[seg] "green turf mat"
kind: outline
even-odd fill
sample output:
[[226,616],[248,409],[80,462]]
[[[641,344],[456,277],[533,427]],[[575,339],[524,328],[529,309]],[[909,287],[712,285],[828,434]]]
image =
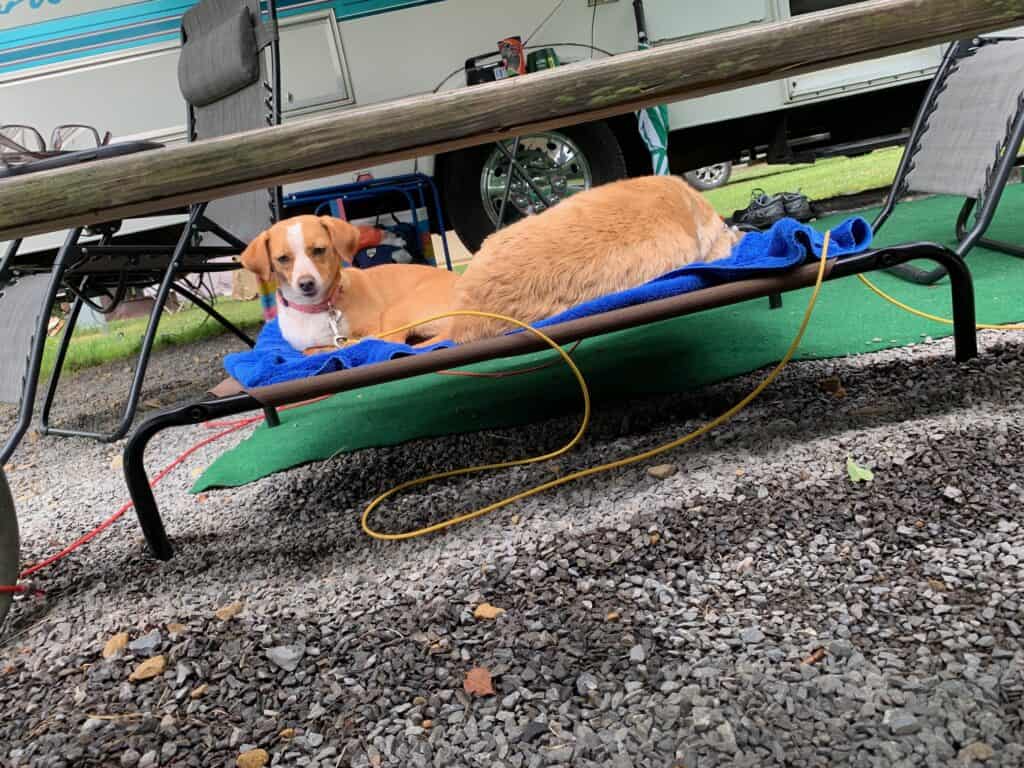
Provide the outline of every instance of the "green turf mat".
[[[242,485],[278,471],[343,452],[398,443],[414,439],[517,425],[580,409],[577,385],[563,364],[539,372],[503,379],[428,375],[337,395],[315,404],[282,413],[282,425],[271,430],[262,425],[247,440],[215,461],[196,483],[193,491]],[[761,368],[780,359],[798,328],[810,290],[785,294],[783,309],[771,311],[765,298],[584,341],[574,355],[591,387],[597,408],[608,399],[689,390]],[[825,284],[797,359],[817,359],[869,352],[950,335],[951,328],[912,316],[875,297],[854,277]],[[979,322],[1003,323],[1024,320],[1024,261],[978,248],[968,257],[975,279]],[[899,205],[877,239],[877,245],[926,240],[951,243],[959,201],[937,197]],[[928,287],[914,285],[882,273],[872,277],[881,287],[915,307],[949,318],[950,294],[947,280]],[[1024,244],[1024,218],[1013,214],[1024,202],[1024,184],[1008,187],[990,235]],[[554,357],[551,351],[507,361],[494,361],[473,366],[470,370],[495,371],[524,367]],[[836,215],[815,224],[822,229],[845,218]]]

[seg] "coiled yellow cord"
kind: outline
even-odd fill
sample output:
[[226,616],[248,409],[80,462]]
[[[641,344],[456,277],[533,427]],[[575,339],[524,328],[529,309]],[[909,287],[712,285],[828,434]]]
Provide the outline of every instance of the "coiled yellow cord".
[[475,510],[417,530],[394,534],[379,532],[371,528],[368,521],[372,512],[387,499],[404,490],[441,479],[489,470],[537,463],[561,456],[573,448],[582,438],[589,424],[591,411],[590,394],[583,375],[568,353],[543,332],[515,319],[492,313],[473,311],[457,311],[447,313],[401,327],[384,336],[442,318],[462,315],[497,319],[519,327],[537,336],[558,352],[573,373],[579,383],[584,403],[584,412],[580,427],[572,439],[561,448],[541,456],[478,466],[437,473],[402,483],[373,499],[362,512],[361,527],[366,534],[378,540],[396,541],[414,538],[442,530],[473,519],[539,493],[568,483],[575,480],[646,460],[689,443],[727,421],[744,409],[774,381],[793,357],[806,331],[824,279],[831,234],[826,231],[814,288],[798,331],[782,359],[761,383],[737,404],[715,419],[686,435],[663,445],[625,458],[574,472],[551,481],[546,482]]

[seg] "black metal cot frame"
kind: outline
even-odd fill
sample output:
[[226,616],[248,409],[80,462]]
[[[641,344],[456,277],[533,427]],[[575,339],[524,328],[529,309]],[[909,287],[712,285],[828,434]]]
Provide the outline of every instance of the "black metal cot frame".
[[[993,169],[988,175],[981,199],[966,197],[955,224],[955,232],[958,243],[955,252],[964,259],[973,247],[978,245],[1019,257],[1024,257],[1024,247],[984,237],[997,209],[1002,193],[1013,167],[1017,164],[1017,152],[1024,140],[1024,103],[1018,105],[1016,116],[1008,128],[1005,142],[993,152]],[[872,225],[873,231],[877,232],[891,215],[898,200],[909,192],[907,177],[912,169],[930,118],[937,106],[937,98],[945,89],[948,78],[955,73],[957,63],[981,47],[1019,38],[992,36],[954,42],[950,45],[937,72],[930,84],[921,108],[916,117],[907,144],[885,203]],[[946,270],[941,266],[926,271],[909,264],[899,264],[889,271],[896,275],[917,284],[930,285],[945,276]],[[967,228],[969,216],[978,207],[973,227]]]
[[[30,351],[15,427],[0,450],[0,464],[6,463],[31,425],[45,346],[50,312],[62,290],[74,297],[61,336],[53,370],[41,407],[40,430],[44,435],[85,437],[111,443],[127,435],[133,423],[161,317],[172,290],[193,303],[250,347],[256,342],[196,293],[178,281],[186,275],[237,270],[238,263],[211,261],[218,258],[236,256],[248,244],[205,215],[206,202],[188,207],[188,216],[174,245],[126,244],[115,239],[120,221],[92,226],[89,232],[101,235],[96,243],[80,243],[85,227],[71,229],[51,262],[33,255],[18,259],[23,239],[12,240],[0,263],[0,289],[11,280],[31,272],[49,272],[50,278]],[[113,312],[125,297],[128,288],[154,285],[158,286],[121,417],[113,430],[101,432],[51,426],[50,416],[70,342],[84,304],[105,314]],[[279,124],[281,113],[279,40],[272,40],[269,80],[264,82],[268,124]],[[278,219],[282,208],[281,187],[269,190],[268,223]],[[229,244],[225,246],[202,246],[192,242],[203,234],[212,234]],[[195,136],[195,109],[187,107],[187,128],[190,142]],[[267,15],[276,23],[276,0],[267,0]],[[111,302],[103,307],[92,299],[104,294]]]
[[[152,415],[135,430],[125,447],[123,467],[126,482],[149,549],[157,559],[170,560],[174,552],[157,507],[144,462],[145,447],[161,431],[171,427],[191,425],[261,409],[267,414],[270,427],[278,424],[275,408],[327,395],[493,359],[511,357],[548,348],[531,334],[518,333],[279,385],[257,388],[233,395],[189,403]],[[560,344],[743,301],[804,288],[815,283],[817,264],[810,264],[782,275],[726,284],[691,293],[547,327],[544,332]],[[916,243],[875,250],[829,262],[826,281],[873,271],[889,269],[915,259],[934,260],[950,277],[953,311],[955,359],[961,363],[977,356],[974,295],[971,274],[960,254],[935,243]]]

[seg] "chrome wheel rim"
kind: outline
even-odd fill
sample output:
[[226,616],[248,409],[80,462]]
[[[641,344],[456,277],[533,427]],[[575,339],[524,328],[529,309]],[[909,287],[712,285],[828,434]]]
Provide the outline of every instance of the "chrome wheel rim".
[[695,178],[705,184],[716,184],[721,182],[725,175],[726,165],[722,163],[712,165],[703,167],[698,169],[693,172]]
[[[593,183],[593,174],[587,159],[577,145],[562,133],[546,132],[521,137],[515,158],[528,174],[533,184],[552,205],[567,197],[591,187]],[[509,159],[496,147],[485,162],[480,178],[480,191],[484,210],[491,221],[496,227],[510,171]],[[504,219],[506,223],[516,218],[541,212],[547,207],[541,196],[516,172],[513,177]],[[512,139],[502,142],[511,153],[513,145]]]

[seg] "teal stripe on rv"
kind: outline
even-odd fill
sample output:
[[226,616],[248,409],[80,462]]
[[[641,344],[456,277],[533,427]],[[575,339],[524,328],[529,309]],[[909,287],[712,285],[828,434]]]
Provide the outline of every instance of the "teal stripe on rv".
[[[27,24],[0,31],[0,74],[168,41],[176,38],[181,16],[194,4],[194,0],[146,0],[142,2],[33,23],[29,20]],[[444,0],[328,0],[312,3],[307,0],[278,0],[278,12],[281,17],[319,10],[333,9],[338,20],[350,20]],[[4,20],[3,8],[7,8],[11,17],[19,8],[10,6],[11,0],[0,0],[0,20]],[[31,8],[26,1],[24,8],[28,20],[31,15]]]
[[72,40],[60,39],[26,45],[13,50],[5,47],[0,47],[0,68],[19,63],[34,65],[39,61],[78,51],[93,51],[112,45],[126,42],[126,36],[132,38],[136,45],[149,44],[154,37],[165,39],[169,36],[176,39],[179,34],[180,19],[172,18],[150,22],[134,24],[127,30],[123,28],[79,36]]
[[195,3],[191,0],[147,0],[143,2],[129,4],[107,9],[78,14],[70,13],[66,16],[45,21],[33,22],[29,11],[23,18],[14,16],[16,9],[9,14],[13,19],[24,20],[24,24],[0,32],[0,46],[5,48],[32,42],[52,41],[85,32],[110,31],[124,26],[165,17],[179,17]]

